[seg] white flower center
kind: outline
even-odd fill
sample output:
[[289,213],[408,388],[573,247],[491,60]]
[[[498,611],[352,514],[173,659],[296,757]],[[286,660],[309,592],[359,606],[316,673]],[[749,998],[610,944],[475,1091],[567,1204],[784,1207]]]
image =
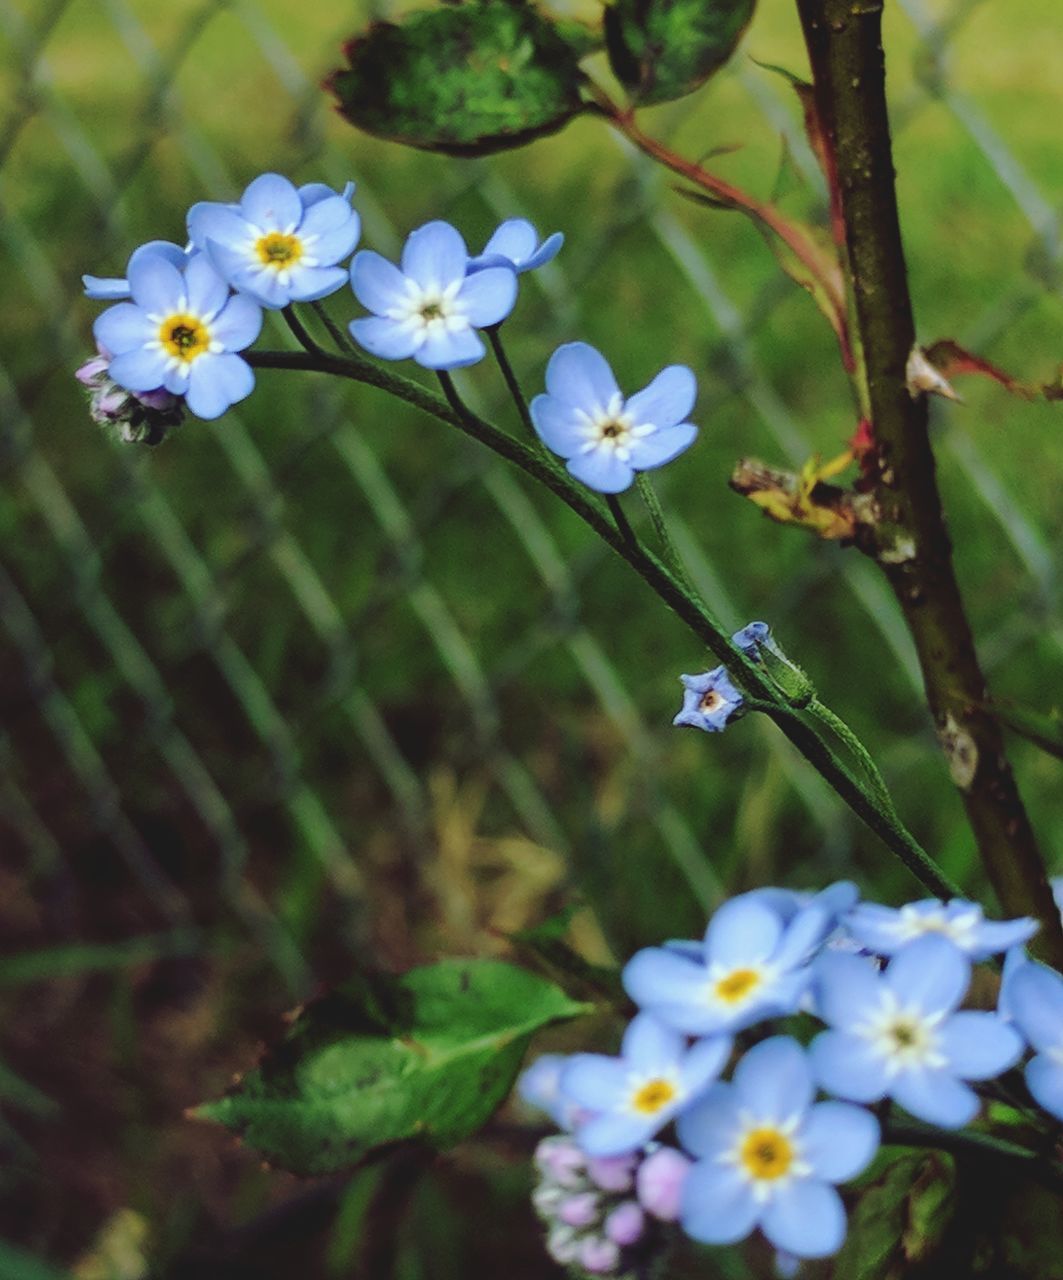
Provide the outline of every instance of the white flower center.
[[386,316],[401,323],[419,337],[420,342],[467,330],[470,325],[464,306],[458,297],[463,281],[459,279],[444,285],[421,286],[407,278],[406,283],[406,296],[388,310]]
[[618,391],[612,396],[607,404],[591,412],[580,409],[576,415],[583,441],[580,452],[588,453],[598,450],[613,452],[620,462],[629,462],[632,445],[640,438],[656,431],[655,424],[637,424],[631,414],[624,409],[623,398]]
[[914,903],[900,908],[899,916],[894,925],[894,930],[899,940],[905,942],[933,933],[941,934],[962,950],[969,951],[976,945],[976,933],[982,918],[981,911],[977,908],[949,915],[944,905],[930,908],[922,907],[917,909]]
[[756,1117],[746,1111],[739,1116],[740,1124],[733,1144],[717,1156],[719,1163],[733,1166],[751,1188],[755,1200],[763,1205],[796,1178],[807,1177],[813,1168],[803,1156],[801,1145],[795,1134],[802,1118],[798,1114],[780,1122]]
[[939,1028],[946,1015],[944,1011],[928,1014],[913,1006],[903,1007],[895,994],[887,989],[883,994],[878,1008],[872,1011],[863,1022],[853,1026],[853,1032],[868,1041],[873,1050],[883,1061],[890,1080],[903,1072],[923,1068],[939,1068],[947,1065],[948,1059],[942,1049]]

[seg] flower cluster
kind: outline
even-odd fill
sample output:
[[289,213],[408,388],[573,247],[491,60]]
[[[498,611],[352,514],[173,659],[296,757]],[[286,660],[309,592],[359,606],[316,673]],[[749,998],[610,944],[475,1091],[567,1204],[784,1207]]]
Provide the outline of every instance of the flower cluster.
[[[675,940],[637,952],[622,971],[623,986],[638,1008],[616,1056],[582,1053],[541,1058],[521,1077],[521,1093],[571,1136],[553,1140],[570,1164],[585,1172],[601,1161],[633,1170],[636,1202],[646,1216],[678,1223],[688,1236],[705,1244],[734,1244],[758,1228],[779,1252],[798,1258],[829,1257],[844,1241],[847,1217],[837,1186],[860,1174],[874,1157],[893,1106],[941,1130],[970,1124],[982,1105],[976,1086],[1016,1066],[1029,1044],[1036,1052],[1026,1071],[1031,1092],[1046,1110],[1063,1119],[1063,978],[1019,955],[1037,927],[1033,920],[989,921],[972,902],[923,900],[897,909],[860,901],[854,884],[839,882],[814,895],[767,887],[732,898],[715,912],[701,941]],[[544,1193],[550,1212],[535,1201],[551,1232],[551,1252],[587,1271],[620,1275],[632,1270],[622,1248],[595,1255],[593,1267],[565,1247],[579,1230],[603,1231],[600,1191],[586,1229],[559,1216],[565,1196]],[[999,1011],[963,1008],[974,963],[1011,949]],[[824,1025],[810,1035],[808,1014]]]

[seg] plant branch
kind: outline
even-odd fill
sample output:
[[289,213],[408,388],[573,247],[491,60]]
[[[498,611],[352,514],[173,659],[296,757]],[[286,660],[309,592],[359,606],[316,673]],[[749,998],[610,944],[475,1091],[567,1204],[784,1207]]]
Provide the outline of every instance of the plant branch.
[[484,444],[549,488],[644,579],[649,586],[738,678],[751,697],[771,705],[766,714],[854,812],[902,860],[916,878],[934,894],[944,897],[958,896],[959,890],[938,868],[893,812],[884,812],[876,797],[843,766],[815,731],[783,703],[761,669],[730,642],[700,601],[657,556],[640,544],[626,539],[611,519],[603,503],[561,469],[550,465],[537,450],[473,414],[456,398],[451,404],[414,381],[358,358],[342,358],[323,353],[249,351],[245,357],[253,367],[322,372],[382,389]]
[[1043,925],[1034,948],[1058,968],[1063,968],[1063,931],[1036,841],[1007,759],[1001,729],[986,707],[986,688],[955,574],[936,481],[925,397],[910,397],[904,369],[916,337],[895,195],[881,34],[882,0],[797,0],[811,60],[818,110],[829,133],[836,162],[856,308],[865,359],[873,428],[880,464],[875,496],[879,514],[874,550],[900,604],[917,649],[929,704],[954,780],[959,787],[984,867],[1004,910],[1011,915],[1034,915]]
[[915,1121],[901,1122],[888,1119],[883,1123],[883,1142],[900,1145],[936,1148],[957,1156],[988,1161],[1004,1162],[1025,1173],[1028,1177],[1057,1192],[1063,1191],[1063,1167],[1054,1161],[1048,1161],[1040,1154],[1018,1144],[975,1130],[946,1130]]

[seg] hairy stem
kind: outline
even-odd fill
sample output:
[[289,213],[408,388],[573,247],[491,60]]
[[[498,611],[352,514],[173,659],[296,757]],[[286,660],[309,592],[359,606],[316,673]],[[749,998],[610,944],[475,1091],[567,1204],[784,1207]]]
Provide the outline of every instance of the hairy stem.
[[752,697],[769,705],[766,713],[859,818],[903,861],[915,877],[934,894],[945,897],[957,896],[959,891],[941,872],[893,812],[884,812],[876,797],[841,764],[815,730],[783,704],[761,669],[732,644],[701,602],[658,557],[638,543],[624,537],[600,501],[563,471],[547,462],[538,451],[469,411],[455,394],[449,403],[414,381],[358,358],[348,359],[314,351],[292,352],[250,351],[245,357],[254,367],[322,372],[377,387],[475,438],[549,488],[642,577],[649,586],[704,643],[720,662],[727,664]]
[[925,397],[910,397],[904,371],[915,337],[895,192],[881,37],[882,0],[797,0],[812,65],[818,111],[830,134],[835,159],[880,472],[875,494],[879,515],[874,551],[900,604],[917,649],[930,709],[971,825],[985,870],[1007,914],[1036,916],[1043,926],[1034,947],[1057,968],[1063,967],[1063,931],[1036,841],[1006,756],[1001,728],[987,708],[986,688],[954,570],[936,479]]

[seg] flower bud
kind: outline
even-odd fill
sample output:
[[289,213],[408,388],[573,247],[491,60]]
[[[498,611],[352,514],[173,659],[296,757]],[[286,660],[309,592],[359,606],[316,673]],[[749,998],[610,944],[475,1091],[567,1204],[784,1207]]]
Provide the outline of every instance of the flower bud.
[[646,1223],[644,1211],[635,1200],[621,1202],[607,1217],[604,1226],[606,1236],[620,1247],[630,1246],[638,1242],[644,1234]]
[[586,1158],[578,1146],[568,1136],[556,1135],[541,1140],[536,1148],[534,1158],[536,1165],[543,1175],[563,1187],[576,1187],[584,1181],[582,1176],[586,1163]]
[[620,1249],[615,1243],[607,1239],[595,1237],[589,1237],[584,1240],[579,1250],[578,1258],[581,1266],[587,1271],[593,1274],[605,1274],[615,1270],[620,1260]]
[[564,1266],[574,1263],[580,1255],[581,1245],[581,1238],[578,1233],[569,1227],[557,1226],[549,1234],[547,1240],[547,1251],[554,1260]]
[[556,1217],[565,1225],[576,1228],[586,1228],[596,1221],[599,1215],[600,1200],[596,1193],[588,1191],[568,1196],[556,1206]]
[[639,1167],[636,1180],[637,1195],[640,1203],[650,1214],[663,1221],[675,1221],[679,1218],[682,1187],[693,1162],[676,1149],[668,1147],[662,1147],[649,1155]]
[[631,1190],[634,1186],[637,1157],[633,1155],[592,1158],[587,1161],[587,1174],[593,1183],[602,1190],[615,1193],[623,1193]]
[[75,376],[89,391],[89,413],[95,422],[116,427],[125,442],[154,445],[160,443],[169,429],[180,424],[185,416],[183,398],[171,394],[163,389],[134,393],[119,386],[109,376],[110,355],[102,349],[97,356],[91,358],[76,371]]

